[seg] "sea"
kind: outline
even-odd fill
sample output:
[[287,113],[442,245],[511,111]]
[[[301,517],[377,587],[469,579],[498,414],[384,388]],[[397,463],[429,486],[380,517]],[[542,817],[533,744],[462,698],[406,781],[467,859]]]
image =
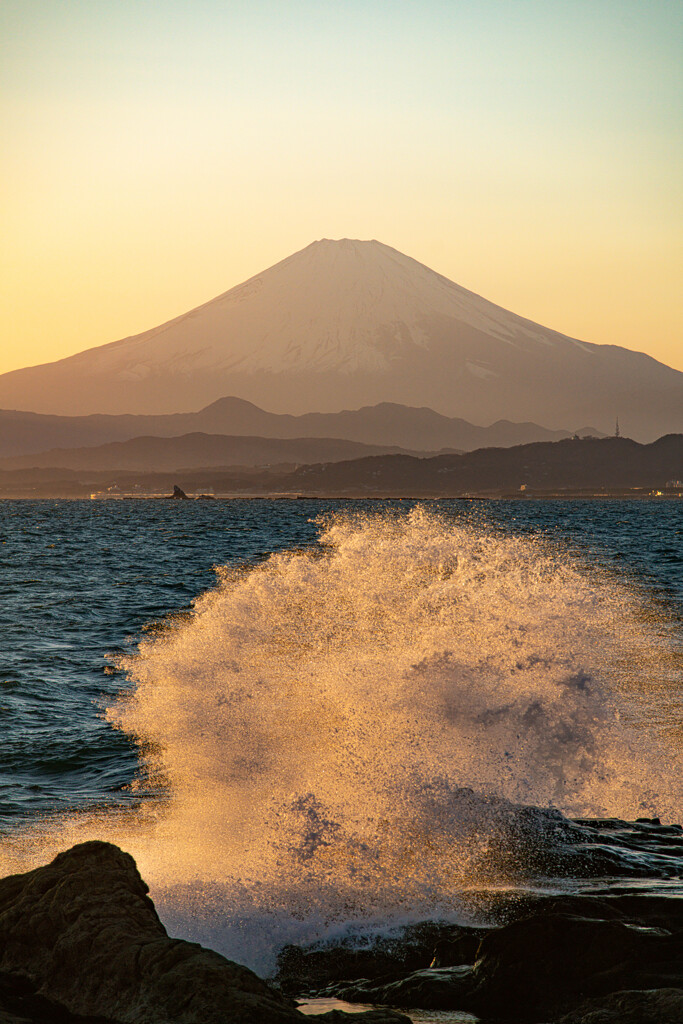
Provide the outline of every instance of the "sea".
[[[77,841],[106,838],[133,854],[169,933],[202,942],[268,976],[283,945],[383,934],[420,920],[476,921],[485,902],[510,890],[588,891],[592,880],[557,867],[562,859],[545,856],[574,821],[614,819],[610,849],[619,849],[619,822],[658,818],[664,823],[683,823],[683,501],[654,498],[649,500],[379,501],[257,500],[3,500],[0,506],[0,873],[37,867]],[[624,875],[608,882],[682,895],[681,862],[624,849]]]

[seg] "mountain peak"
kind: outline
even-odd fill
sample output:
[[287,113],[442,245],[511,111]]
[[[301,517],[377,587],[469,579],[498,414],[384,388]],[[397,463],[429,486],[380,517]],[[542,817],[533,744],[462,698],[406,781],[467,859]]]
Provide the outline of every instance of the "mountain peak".
[[353,239],[345,237],[340,239],[333,239],[325,237],[311,242],[311,246],[328,247],[338,247],[351,248],[371,246],[385,249],[390,247],[374,239],[370,240]]
[[628,431],[635,432],[635,417],[658,433],[682,429],[683,375],[645,356],[612,346],[600,346],[574,340],[523,318],[466,289],[380,240],[322,238],[197,308],[140,335],[94,348],[57,362],[0,376],[0,406],[55,413],[190,411],[229,394],[279,413],[329,412],[386,402],[429,407],[440,413],[482,423],[500,419],[533,420],[554,428],[573,422],[594,422],[599,429],[611,431],[615,415],[629,414]]

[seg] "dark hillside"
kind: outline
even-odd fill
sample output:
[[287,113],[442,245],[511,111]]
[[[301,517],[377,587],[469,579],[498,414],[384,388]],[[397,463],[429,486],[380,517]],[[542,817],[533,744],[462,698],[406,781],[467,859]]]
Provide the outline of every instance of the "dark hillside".
[[626,438],[569,439],[551,443],[541,442],[509,448],[486,448],[459,455],[446,455],[420,460],[398,455],[303,467],[291,476],[291,484],[309,492],[324,493],[359,490],[364,492],[451,495],[473,492],[515,492],[522,488],[537,491],[576,490],[619,490],[635,488],[662,488],[671,479],[683,479],[683,434],[664,436],[647,446]]

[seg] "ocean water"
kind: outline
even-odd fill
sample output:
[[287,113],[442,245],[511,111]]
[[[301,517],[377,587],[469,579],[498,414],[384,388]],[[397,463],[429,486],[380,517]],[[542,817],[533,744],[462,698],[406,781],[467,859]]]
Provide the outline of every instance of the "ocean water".
[[[156,501],[0,501],[0,871],[23,870],[86,838],[110,839],[134,855],[169,931],[206,943],[268,975],[281,944],[388,931],[420,919],[475,920],[484,895],[519,887],[586,886],[588,875],[558,854],[596,840],[571,819],[660,817],[663,822],[683,822],[683,503],[674,500],[529,502]],[[675,861],[632,849],[622,857],[624,876],[673,892],[682,891]]]

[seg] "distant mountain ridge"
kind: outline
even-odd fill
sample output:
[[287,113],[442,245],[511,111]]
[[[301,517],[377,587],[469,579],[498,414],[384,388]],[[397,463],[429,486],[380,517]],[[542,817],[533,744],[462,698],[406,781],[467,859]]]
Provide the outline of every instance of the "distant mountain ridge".
[[598,345],[573,339],[501,308],[379,241],[322,239],[205,304],[139,335],[96,347],[52,363],[0,375],[0,407],[61,414],[114,413],[164,413],[201,407],[229,393],[281,413],[307,413],[313,405],[325,413],[383,403],[428,407],[442,414],[479,422],[533,420],[560,430],[567,424],[592,423],[603,432],[611,431],[618,415],[627,434],[645,440],[683,428],[683,374],[645,355],[613,345]]
[[563,496],[665,493],[683,500],[683,434],[667,435],[646,446],[622,437],[535,443],[507,448],[486,448],[467,453],[415,458],[407,455],[386,455],[300,466],[293,471],[283,465],[255,468],[245,466],[192,469],[151,471],[53,468],[0,469],[0,495],[8,497],[73,497],[137,495],[168,495],[178,483],[189,494],[209,491],[219,495],[382,498],[389,497],[424,498]]
[[145,436],[98,446],[67,449],[56,448],[42,453],[0,458],[0,469],[59,468],[79,470],[121,470],[147,472],[234,466],[261,466],[269,464],[331,462],[388,454],[419,454],[396,446],[367,445],[354,441],[331,438],[298,438],[290,439],[219,435],[196,432],[174,437]]
[[[434,451],[446,448],[465,450],[491,445],[508,446],[538,440],[558,440],[574,433],[568,430],[552,431],[533,423],[511,423],[504,420],[487,427],[480,427],[461,419],[445,417],[429,409],[407,407],[389,403],[336,413],[309,413],[298,416],[271,413],[239,398],[225,397],[196,412],[155,416],[111,415],[73,416],[63,417],[0,409],[0,458],[45,452],[57,447],[67,449],[95,446],[140,437],[176,437],[191,433],[258,436],[264,438],[333,438],[373,445],[392,446],[415,451]],[[584,427],[578,433],[598,433],[594,428]]]
[[625,437],[608,437],[600,439],[568,439],[553,443],[540,442],[505,449],[487,448],[456,455],[448,454],[420,460],[400,455],[375,457],[331,464],[302,466],[287,478],[276,481],[278,488],[324,496],[329,494],[436,496],[509,492],[523,497],[526,490],[547,491],[591,489],[611,491],[633,488],[664,488],[669,481],[679,481],[678,490],[683,490],[683,434],[670,434],[645,446]]

